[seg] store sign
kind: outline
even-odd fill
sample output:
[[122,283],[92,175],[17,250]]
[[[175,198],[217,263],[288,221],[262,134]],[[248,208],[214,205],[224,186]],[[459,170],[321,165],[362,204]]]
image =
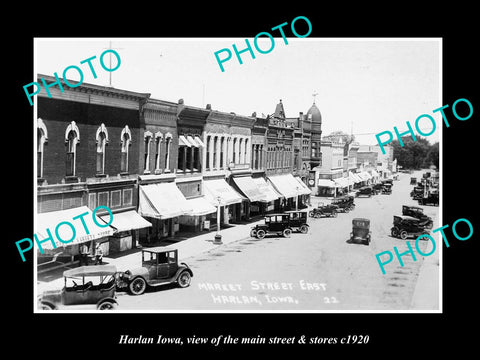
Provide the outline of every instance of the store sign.
[[[91,237],[91,241],[95,237],[90,234],[90,230],[85,221],[84,217],[90,213],[85,212],[76,216],[72,217],[72,220],[80,220],[87,237],[83,236],[77,240],[77,233],[75,225],[69,221],[60,221],[55,227],[54,231],[56,239],[61,243],[60,246],[71,243],[75,240],[79,241],[79,239],[83,242]],[[92,212],[92,219],[95,225],[101,228],[107,228],[113,221],[113,212],[106,206],[97,206]],[[30,251],[33,247],[33,241],[29,238],[24,238],[15,243],[23,262],[26,260],[24,254],[25,252]],[[53,249],[57,248],[51,229],[47,228],[46,230],[48,237],[40,240],[37,234],[34,234],[35,241],[42,255],[44,252],[41,244],[48,242],[51,242]],[[98,222],[96,212],[101,209],[105,209],[111,217],[107,223]],[[69,228],[72,236],[68,239],[62,237],[68,232],[67,228]],[[29,243],[26,248],[22,248],[21,244],[25,242]],[[94,236],[98,237],[98,233]]]

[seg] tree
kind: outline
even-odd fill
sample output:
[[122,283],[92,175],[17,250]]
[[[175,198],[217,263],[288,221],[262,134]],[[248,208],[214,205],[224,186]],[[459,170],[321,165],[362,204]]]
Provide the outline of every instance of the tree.
[[439,143],[437,142],[432,145],[431,146],[424,160],[423,165],[424,168],[428,168],[432,165],[436,166],[437,169],[439,169]]
[[393,155],[397,160],[397,164],[404,168],[417,169],[424,167],[429,167],[432,163],[438,167],[438,142],[437,145],[437,153],[431,148],[435,145],[431,145],[426,139],[418,136],[416,142],[410,137],[401,138],[405,146],[400,146],[399,140],[393,140],[391,144],[393,148]]

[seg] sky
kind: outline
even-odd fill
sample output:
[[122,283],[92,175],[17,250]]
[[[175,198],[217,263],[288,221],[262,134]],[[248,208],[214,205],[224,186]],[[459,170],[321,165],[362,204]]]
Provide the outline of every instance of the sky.
[[[375,134],[387,130],[392,132],[395,125],[400,132],[407,130],[406,120],[414,126],[417,116],[428,114],[436,118],[437,130],[426,139],[432,143],[440,139],[441,115],[432,112],[443,105],[441,101],[441,40],[436,38],[354,38],[287,38],[288,44],[281,38],[274,38],[274,49],[266,54],[258,53],[253,44],[253,39],[249,39],[255,55],[254,60],[248,52],[241,54],[243,64],[238,63],[231,44],[240,50],[246,47],[244,38],[35,38],[35,73],[53,76],[55,71],[61,77],[65,68],[74,64],[82,69],[85,83],[109,86],[109,73],[114,88],[151,94],[152,98],[176,102],[183,98],[186,105],[201,107],[211,104],[212,109],[249,116],[255,111],[259,116],[273,113],[278,102],[282,100],[287,117],[297,117],[300,112],[306,113],[314,100],[322,115],[322,128],[323,136],[338,130],[353,134],[361,144],[376,144]],[[122,58],[118,69],[110,73],[103,70],[99,62],[100,55],[111,46]],[[232,58],[223,64],[225,71],[221,71],[213,53],[225,48],[231,49]],[[93,56],[98,57],[91,62],[98,76],[95,80],[87,65],[79,62]],[[419,124],[421,130],[427,134],[433,126],[424,118]],[[266,51],[271,45],[269,38],[261,38],[257,45]],[[76,70],[68,70],[67,77],[72,80],[79,80]],[[112,67],[116,66],[116,57],[112,56]],[[110,54],[106,54],[104,60],[107,66]]]

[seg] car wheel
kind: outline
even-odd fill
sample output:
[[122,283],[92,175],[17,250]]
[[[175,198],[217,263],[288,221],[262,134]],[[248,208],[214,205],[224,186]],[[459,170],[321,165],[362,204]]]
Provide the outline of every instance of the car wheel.
[[309,227],[308,225],[304,224],[300,227],[300,231],[303,235],[304,234],[308,233]]
[[321,214],[319,213],[315,213],[314,218],[318,219],[319,218],[321,217]]
[[400,234],[401,239],[405,240],[406,238],[407,240],[408,234],[405,230],[403,231],[401,231]]
[[112,300],[106,300],[104,301],[103,301],[97,305],[97,310],[114,310],[118,307],[118,303],[116,301]]
[[181,288],[185,288],[189,286],[191,281],[191,277],[190,273],[186,270],[183,270],[179,275],[177,279],[177,283]]
[[41,310],[55,310],[55,308],[52,304],[44,302],[41,302],[40,307]]
[[314,217],[314,215],[315,215],[313,211],[310,211],[309,214],[310,217]]
[[335,210],[333,213],[333,217],[337,217],[338,215],[338,214]]
[[260,229],[260,230],[257,231],[256,236],[258,239],[262,239],[264,238],[266,234],[265,231]]
[[287,228],[283,230],[283,236],[286,237],[290,237],[291,235],[291,231],[292,233],[291,229]]
[[398,235],[398,230],[396,228],[392,228],[391,230],[391,234],[393,237],[397,237]]
[[136,295],[140,295],[144,293],[146,289],[146,280],[141,277],[135,277],[130,283],[128,287],[131,294]]
[[252,229],[250,233],[251,238],[252,237],[256,237],[256,235],[257,231],[254,229]]

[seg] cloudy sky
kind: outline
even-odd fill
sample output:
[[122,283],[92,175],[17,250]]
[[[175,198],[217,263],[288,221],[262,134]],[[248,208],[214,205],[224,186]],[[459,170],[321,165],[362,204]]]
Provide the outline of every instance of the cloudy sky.
[[[358,39],[334,38],[288,38],[288,45],[280,38],[276,38],[273,50],[267,54],[260,54],[254,49],[256,58],[252,59],[248,51],[242,54],[243,65],[239,63],[234,54],[231,59],[223,64],[226,72],[221,72],[214,55],[215,51],[228,48],[232,51],[232,43],[240,50],[245,47],[245,38],[84,38],[37,38],[35,42],[35,73],[51,75],[56,71],[61,78],[64,68],[70,65],[80,66],[84,73],[84,82],[105,86],[109,86],[109,74],[99,65],[99,57],[111,45],[121,56],[121,66],[112,73],[112,86],[119,89],[148,93],[154,98],[177,102],[181,97],[187,105],[203,107],[210,102],[213,109],[245,115],[273,113],[278,100],[282,99],[287,117],[296,117],[301,112],[307,112],[313,102],[313,93],[318,94],[315,101],[322,114],[324,135],[337,130],[354,133],[361,144],[376,144],[375,134],[385,130],[393,131],[393,125],[402,131],[407,129],[405,122],[410,121],[413,127],[416,118],[422,114],[432,114],[432,110],[441,106],[441,42],[437,39],[404,39],[374,38]],[[86,64],[80,65],[81,61],[96,55],[92,62],[99,78],[94,79]],[[437,126],[437,131],[426,139],[438,142],[441,126]],[[268,49],[271,41],[266,38],[259,42],[260,49]],[[69,70],[67,76],[73,80],[80,80],[75,70]],[[432,126],[423,119],[421,129],[426,133]],[[440,125],[439,113],[433,115]],[[112,57],[112,68],[117,60]],[[109,55],[104,58],[107,65]]]

